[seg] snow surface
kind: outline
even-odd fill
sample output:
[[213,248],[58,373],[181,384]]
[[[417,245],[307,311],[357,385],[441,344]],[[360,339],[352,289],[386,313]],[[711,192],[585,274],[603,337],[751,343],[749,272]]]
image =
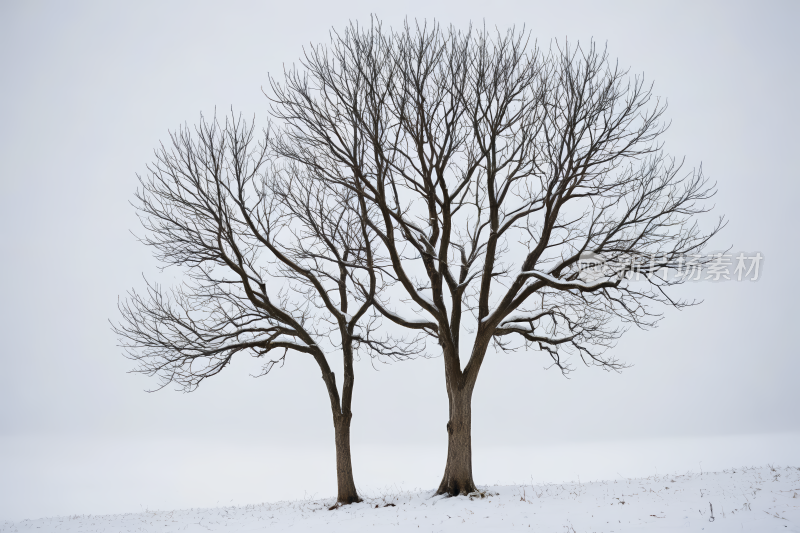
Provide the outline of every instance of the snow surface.
[[692,531],[800,532],[800,467],[745,468],[713,473],[694,473],[581,483],[482,487],[487,497],[432,498],[432,491],[408,492],[387,490],[380,494],[370,495],[361,503],[330,510],[333,499],[270,503],[254,505],[173,511],[148,511],[135,514],[61,517],[0,523],[0,533],[43,532],[50,531],[101,532],[316,531],[341,532],[384,531],[528,531],[578,533],[588,532]]

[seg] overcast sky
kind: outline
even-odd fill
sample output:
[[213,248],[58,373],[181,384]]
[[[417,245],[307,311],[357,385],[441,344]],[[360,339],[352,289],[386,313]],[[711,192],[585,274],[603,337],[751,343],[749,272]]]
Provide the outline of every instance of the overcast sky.
[[[324,386],[314,363],[298,355],[265,378],[250,378],[258,366],[243,358],[191,395],[167,390],[147,395],[152,380],[127,373],[133,363],[123,358],[107,320],[117,320],[116,299],[157,271],[149,252],[131,234],[139,225],[129,202],[154,148],[182,123],[195,124],[200,114],[233,109],[266,123],[268,104],[260,88],[300,56],[303,46],[327,41],[328,31],[376,14],[395,28],[407,17],[466,27],[471,22],[501,29],[525,25],[543,46],[555,39],[607,44],[610,55],[656,84],[653,93],[669,100],[666,150],[719,183],[715,211],[731,221],[711,248],[761,253],[765,258],[758,283],[693,283],[681,292],[706,300],[700,307],[669,313],[658,330],[627,333],[614,352],[633,366],[619,375],[579,366],[567,381],[539,353],[489,354],[473,399],[476,483],[605,474],[588,457],[602,456],[609,473],[638,474],[651,467],[680,468],[716,461],[789,461],[800,467],[798,392],[797,301],[799,171],[794,160],[799,140],[797,2],[423,2],[158,2],[104,3],[4,1],[0,4],[0,219],[3,255],[0,264],[0,521],[58,513],[136,511],[142,506],[194,505],[302,497],[304,492],[326,497],[335,491],[332,424]],[[356,483],[436,485],[444,468],[447,406],[441,358],[372,368],[368,360],[357,364],[352,433]],[[496,460],[503,446],[509,449],[506,463]],[[724,455],[733,441],[741,454]]]

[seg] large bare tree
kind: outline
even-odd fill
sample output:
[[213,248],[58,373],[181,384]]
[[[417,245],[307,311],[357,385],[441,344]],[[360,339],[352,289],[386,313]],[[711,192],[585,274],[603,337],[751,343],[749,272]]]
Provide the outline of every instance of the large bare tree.
[[[156,150],[156,158],[140,181],[136,206],[146,232],[140,241],[153,248],[162,265],[185,268],[186,283],[168,290],[149,282],[145,295],[133,291],[120,305],[123,320],[115,327],[128,356],[139,363],[136,371],[159,377],[161,387],[173,383],[190,392],[205,379],[222,371],[237,353],[247,353],[264,360],[264,375],[291,353],[308,355],[317,362],[329,397],[335,433],[338,505],[360,501],[353,478],[350,449],[351,407],[354,383],[354,354],[360,349],[391,356],[411,353],[372,334],[376,319],[370,312],[373,298],[383,284],[376,273],[371,252],[372,231],[367,227],[368,207],[357,195],[308,176],[305,170],[290,164],[278,169],[269,159],[269,136],[240,118],[227,119],[222,125],[216,118],[210,122],[202,120],[193,133],[185,127],[171,135],[171,143]],[[339,390],[328,357],[340,354],[345,374]]]
[[[284,124],[278,152],[326,181],[346,187],[373,208],[367,225],[380,239],[379,253],[402,289],[405,303],[382,296],[374,302],[384,316],[402,326],[424,332],[437,341],[443,358],[449,404],[447,463],[438,494],[466,494],[477,490],[472,475],[471,400],[481,367],[490,345],[500,350],[534,349],[567,374],[570,356],[611,371],[625,367],[608,350],[628,325],[655,326],[662,306],[681,307],[695,302],[672,298],[667,290],[676,283],[669,270],[684,254],[697,253],[721,226],[721,220],[704,234],[696,223],[715,188],[697,171],[681,171],[681,165],[662,151],[664,103],[656,99],[642,77],[629,75],[592,43],[587,47],[556,44],[543,51],[525,33],[443,29],[435,24],[386,31],[375,19],[370,27],[349,26],[343,33],[332,32],[330,44],[307,49],[299,66],[271,83],[272,114]],[[606,261],[603,270],[590,270],[582,260],[588,256]],[[627,279],[633,270],[641,280]]]

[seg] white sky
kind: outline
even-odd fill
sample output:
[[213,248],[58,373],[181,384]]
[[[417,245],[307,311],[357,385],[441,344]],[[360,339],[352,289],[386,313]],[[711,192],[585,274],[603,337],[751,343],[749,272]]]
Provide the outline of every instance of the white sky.
[[[127,477],[108,474],[123,465],[150,465],[136,474],[155,485],[209,498],[180,481],[202,449],[206,486],[225,476],[233,454],[262,475],[266,464],[282,464],[261,477],[258,490],[235,493],[239,499],[302,497],[302,488],[319,496],[334,492],[333,435],[325,389],[314,364],[297,356],[265,379],[249,378],[257,366],[244,358],[188,396],[177,392],[143,393],[153,382],[131,373],[106,320],[117,318],[117,296],[142,285],[141,273],[154,274],[155,262],[129,232],[140,229],[129,201],[154,147],[183,122],[193,125],[201,112],[236,110],[265,123],[268,105],[259,87],[299,57],[305,44],[327,41],[327,31],[376,12],[387,25],[399,26],[405,16],[456,24],[526,25],[543,45],[553,38],[607,42],[611,56],[655,82],[655,94],[669,99],[667,150],[719,182],[717,209],[731,221],[712,248],[761,252],[765,259],[761,282],[689,285],[686,292],[706,300],[701,307],[668,315],[658,330],[629,333],[618,345],[616,356],[636,366],[618,375],[579,366],[568,381],[555,370],[545,371],[546,356],[536,353],[488,356],[475,392],[473,433],[477,484],[507,475],[487,467],[487,451],[509,446],[517,450],[574,449],[578,455],[593,442],[648,440],[668,451],[671,438],[723,443],[726,435],[741,435],[742,460],[762,461],[772,442],[778,457],[800,463],[800,453],[775,434],[800,431],[797,384],[800,371],[797,343],[796,226],[800,177],[794,159],[798,144],[798,5],[792,2],[515,2],[329,2],[185,2],[155,3],[3,2],[0,7],[0,222],[2,235],[0,339],[0,521],[57,513],[138,510],[142,500],[165,506],[180,501],[148,493],[146,480],[127,491],[118,487]],[[443,469],[447,407],[441,358],[372,368],[367,360],[357,365],[352,442],[370,461],[354,456],[356,481],[436,484]],[[658,463],[633,452],[616,456],[609,468]],[[394,467],[379,475],[382,450],[428,450],[387,456]],[[692,466],[716,449],[711,445],[693,455],[688,444],[681,453]],[[562,453],[551,477],[573,476]],[[519,480],[536,473],[537,462]]]

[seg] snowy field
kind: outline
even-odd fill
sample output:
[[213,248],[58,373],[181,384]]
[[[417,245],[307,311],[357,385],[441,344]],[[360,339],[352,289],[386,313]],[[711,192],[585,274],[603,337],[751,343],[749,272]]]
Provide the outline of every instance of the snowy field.
[[429,531],[530,531],[576,533],[591,532],[683,531],[754,532],[800,532],[800,467],[743,468],[711,473],[692,473],[633,479],[622,478],[589,483],[541,484],[483,487],[484,495],[452,498],[431,497],[431,492],[385,491],[371,495],[362,503],[331,510],[333,499],[295,501],[242,506],[172,511],[148,511],[135,514],[57,517],[0,524],[0,533],[45,532],[104,532],[313,531],[346,532],[402,530]]

